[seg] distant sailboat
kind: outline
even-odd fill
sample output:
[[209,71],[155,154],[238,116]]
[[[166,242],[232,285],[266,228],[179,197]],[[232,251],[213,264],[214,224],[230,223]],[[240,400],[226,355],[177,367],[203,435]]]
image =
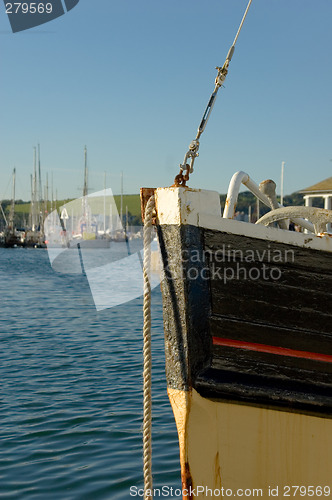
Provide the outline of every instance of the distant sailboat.
[[128,241],[127,233],[125,229],[123,227],[123,172],[121,172],[121,185],[120,206],[120,215],[119,226],[113,234],[112,237],[112,241],[117,242],[121,242]]
[[34,147],[34,166],[33,175],[31,178],[31,211],[30,215],[31,221],[31,229],[26,232],[25,242],[25,246],[35,248],[46,248],[44,232],[44,224],[41,206],[42,204],[41,172],[40,157],[40,147],[38,144],[38,177],[37,174],[37,158],[36,147]]
[[16,174],[16,170],[14,167],[13,171],[12,184],[12,197],[10,211],[8,221],[6,221],[6,226],[2,238],[1,242],[1,246],[8,248],[18,247],[24,245],[24,241],[23,234],[17,231],[14,224],[15,204],[15,190]]
[[88,193],[88,176],[87,153],[87,149],[85,145],[84,152],[84,181],[82,201],[82,212],[78,222],[77,233],[73,235],[73,239],[70,243],[70,246],[74,242],[75,246],[79,243],[82,248],[108,248],[110,244],[110,237],[106,234],[105,227],[105,214],[104,217],[104,234],[98,236],[98,221],[95,215],[93,215],[90,204]]

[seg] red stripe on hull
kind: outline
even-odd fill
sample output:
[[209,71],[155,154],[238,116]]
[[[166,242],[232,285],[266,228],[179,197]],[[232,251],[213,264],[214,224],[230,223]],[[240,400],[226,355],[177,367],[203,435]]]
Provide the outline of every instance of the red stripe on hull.
[[280,347],[262,344],[241,341],[216,337],[213,337],[213,345],[225,346],[259,352],[284,356],[320,361],[332,363],[332,355],[325,355],[325,354],[309,352]]

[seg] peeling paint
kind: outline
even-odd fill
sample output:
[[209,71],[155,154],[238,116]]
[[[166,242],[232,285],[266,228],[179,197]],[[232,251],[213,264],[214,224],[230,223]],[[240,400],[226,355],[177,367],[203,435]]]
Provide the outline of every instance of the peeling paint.
[[[227,198],[225,202],[225,204],[224,211],[225,209],[230,207],[232,203],[232,200],[229,198]],[[232,211],[232,218],[233,218],[236,211],[236,202],[234,202],[234,205]]]

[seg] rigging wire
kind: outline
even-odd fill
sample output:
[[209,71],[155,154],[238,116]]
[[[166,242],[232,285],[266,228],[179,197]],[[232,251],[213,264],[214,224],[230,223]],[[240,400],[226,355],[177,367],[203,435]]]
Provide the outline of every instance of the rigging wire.
[[[181,185],[184,186],[189,179],[189,174],[193,172],[194,161],[199,155],[198,151],[200,145],[199,141],[200,137],[204,131],[216,100],[218,90],[223,84],[227,75],[230,62],[234,53],[235,47],[236,44],[249,10],[252,0],[249,0],[245,11],[235,37],[226,57],[225,64],[221,67],[217,67],[218,73],[215,82],[215,87],[210,97],[202,119],[198,128],[197,134],[194,140],[190,143],[189,148],[185,155],[183,163],[180,166],[180,173],[175,177],[174,184],[177,186]],[[187,173],[183,174],[184,170]],[[186,162],[190,161],[190,163]]]

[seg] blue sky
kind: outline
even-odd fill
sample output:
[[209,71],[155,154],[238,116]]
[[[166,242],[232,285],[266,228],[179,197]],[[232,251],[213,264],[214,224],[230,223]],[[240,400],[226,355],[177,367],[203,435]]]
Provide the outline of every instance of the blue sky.
[[[140,186],[164,186],[172,184],[189,143],[194,137],[214,84],[216,73],[215,66],[223,64],[246,6],[246,0],[80,0],[79,4],[65,15],[43,26],[16,34],[12,33],[3,5],[0,6],[0,58],[1,114],[0,198],[10,198],[10,179],[13,166],[17,168],[17,197],[30,200],[30,177],[33,165],[33,147],[40,143],[43,178],[48,173],[60,198],[80,196],[83,182],[83,152],[85,143],[88,149],[89,182],[92,192],[102,189],[106,170],[108,186],[116,193],[120,191],[120,177],[123,170],[125,193],[137,193]],[[189,186],[226,192],[230,178],[236,170],[245,170],[256,182],[272,177],[279,185],[281,162],[285,160],[285,193],[290,193],[319,181],[332,175],[331,113],[332,57],[332,2],[327,0],[254,0],[240,36],[224,88],[220,90],[211,118],[201,140],[200,154]]]

